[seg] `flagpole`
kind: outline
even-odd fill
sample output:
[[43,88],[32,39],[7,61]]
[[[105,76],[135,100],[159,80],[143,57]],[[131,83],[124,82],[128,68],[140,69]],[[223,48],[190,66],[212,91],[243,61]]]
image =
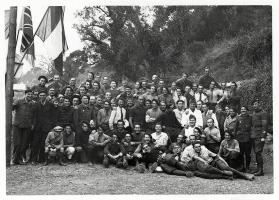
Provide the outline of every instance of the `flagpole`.
[[6,89],[6,141],[6,166],[10,166],[11,156],[11,146],[12,124],[12,115],[13,93],[14,71],[15,61],[16,39],[16,27],[17,11],[17,7],[15,6],[10,7],[9,29],[9,33],[8,50],[6,64],[7,69],[6,74],[6,85],[5,83]]
[[[32,45],[33,45],[35,36],[37,33],[41,24],[42,23],[45,16],[46,15],[49,8],[50,7],[48,7],[44,15],[43,16],[43,17],[40,23],[37,28],[35,33],[34,33],[32,42],[31,43],[28,47],[24,53],[22,58],[21,59],[19,63],[21,64],[28,51]],[[14,76],[16,75],[19,69],[20,65],[19,65],[15,71]]]

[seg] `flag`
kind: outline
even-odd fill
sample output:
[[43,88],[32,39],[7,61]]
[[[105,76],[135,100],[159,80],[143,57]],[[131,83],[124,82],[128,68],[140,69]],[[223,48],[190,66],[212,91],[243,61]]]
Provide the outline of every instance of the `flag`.
[[5,38],[6,40],[9,36],[9,20],[10,10],[5,10]]
[[20,53],[22,54],[26,54],[25,58],[33,67],[34,65],[35,54],[34,49],[34,41],[33,30],[32,17],[31,13],[30,6],[26,6],[28,7],[24,7],[23,10],[19,27],[19,32],[22,31],[21,36]]
[[60,74],[61,76],[63,73],[63,55],[64,53],[68,48],[65,36],[64,25],[64,7],[60,6],[49,6],[36,32],[36,35],[43,41],[47,51],[49,58],[54,61],[55,68]]

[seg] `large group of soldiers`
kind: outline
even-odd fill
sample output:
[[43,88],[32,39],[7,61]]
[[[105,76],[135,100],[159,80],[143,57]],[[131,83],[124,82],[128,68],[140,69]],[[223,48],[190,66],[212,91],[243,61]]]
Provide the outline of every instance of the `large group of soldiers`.
[[[39,84],[25,90],[25,96],[14,101],[13,106],[14,111],[13,132],[13,153],[12,164],[24,165],[28,163],[48,165],[50,161],[58,161],[60,165],[68,165],[74,162],[89,163],[89,165],[102,164],[106,167],[110,165],[125,169],[133,167],[140,172],[164,172],[170,174],[190,177],[195,176],[206,178],[220,178],[225,179],[242,178],[248,180],[253,180],[255,176],[263,176],[263,148],[270,131],[268,131],[268,115],[261,110],[259,100],[255,99],[252,104],[253,109],[249,111],[247,105],[241,105],[239,91],[235,82],[218,84],[210,74],[209,68],[205,66],[204,73],[197,83],[190,81],[186,72],[182,77],[168,85],[163,78],[153,75],[152,80],[142,79],[138,81],[132,86],[127,80],[123,80],[119,88],[116,81],[107,76],[95,75],[89,71],[87,79],[78,86],[74,77],[65,85],[61,84],[60,75],[54,75],[53,80],[46,88],[49,79],[43,75],[38,78]],[[252,148],[255,154],[257,169],[251,171],[250,166]]]

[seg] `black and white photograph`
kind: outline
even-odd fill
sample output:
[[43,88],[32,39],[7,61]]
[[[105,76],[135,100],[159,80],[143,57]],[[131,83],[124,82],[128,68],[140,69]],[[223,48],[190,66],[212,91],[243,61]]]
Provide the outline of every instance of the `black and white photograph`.
[[278,43],[278,31],[274,30],[275,25],[274,12],[278,12],[272,4],[227,4],[179,4],[138,4],[127,4],[120,2],[112,5],[89,1],[61,4],[7,4],[1,10],[3,18],[2,37],[3,71],[2,75],[3,105],[2,151],[4,195],[8,197],[23,195],[99,195],[133,195],[186,195],[229,195],[233,199],[235,194],[276,194],[274,181],[276,166],[273,150],[273,133],[276,128],[273,113],[276,78],[274,60],[279,58],[274,52],[275,35]]

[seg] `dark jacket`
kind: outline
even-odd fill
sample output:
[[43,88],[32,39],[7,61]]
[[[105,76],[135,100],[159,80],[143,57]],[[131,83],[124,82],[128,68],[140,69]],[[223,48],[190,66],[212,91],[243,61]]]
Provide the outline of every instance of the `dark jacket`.
[[202,85],[205,89],[209,89],[210,84],[211,82],[215,82],[215,86],[218,88],[220,88],[220,85],[216,82],[214,78],[209,75],[203,75],[199,80],[199,85]]
[[248,115],[241,115],[237,116],[235,130],[235,139],[239,141],[240,142],[248,142],[250,139],[251,130],[252,124],[252,120],[251,116],[247,114]]
[[179,128],[179,129],[181,128],[181,124],[178,121],[176,117],[174,112],[172,110],[168,110],[165,112],[161,115],[160,115],[156,121],[157,122],[161,122],[162,126],[175,128]]
[[59,123],[63,126],[65,126],[67,124],[72,124],[73,122],[73,118],[74,112],[73,108],[69,106],[70,107],[61,106],[63,107],[59,107],[58,120]]
[[53,127],[55,122],[53,119],[54,108],[53,104],[47,101],[46,100],[44,104],[41,104],[41,102],[37,102],[36,104],[35,119],[35,130],[36,132],[40,131],[45,132],[49,132]]
[[89,105],[86,105],[82,103],[82,104],[79,105],[77,110],[75,110],[74,115],[74,124],[76,129],[82,121],[84,121],[88,123],[89,123],[91,119],[92,120],[95,122],[96,122],[96,116],[95,109],[89,107]]
[[35,109],[35,102],[31,100],[32,101],[27,102],[25,98],[17,100],[13,103],[13,110],[15,110],[14,125],[20,128],[31,128],[32,125],[34,125]]
[[256,112],[255,112],[251,115],[252,119],[251,137],[252,138],[265,138],[266,136],[266,134],[262,132],[267,130],[268,119],[267,114],[267,113],[260,111]]
[[90,128],[89,130],[85,132],[86,131],[80,130],[79,133],[78,131],[76,137],[75,138],[76,142],[76,146],[86,147],[88,144],[89,138],[90,132],[91,134]]
[[193,83],[191,81],[186,78],[181,78],[177,80],[176,83],[177,87],[181,89],[183,91],[184,91],[186,86],[190,86],[192,89]]
[[104,154],[106,155],[110,154],[112,155],[116,155],[120,153],[121,151],[123,155],[125,154],[125,150],[123,146],[118,142],[110,142],[105,146],[104,150]]

